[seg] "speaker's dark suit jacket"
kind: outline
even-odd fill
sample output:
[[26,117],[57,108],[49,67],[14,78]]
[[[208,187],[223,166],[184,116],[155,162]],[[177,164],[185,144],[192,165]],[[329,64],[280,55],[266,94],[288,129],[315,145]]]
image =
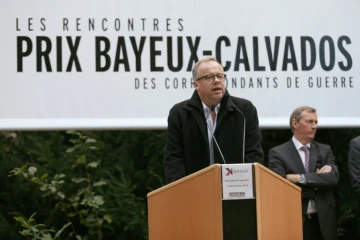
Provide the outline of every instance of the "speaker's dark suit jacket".
[[[305,173],[305,169],[298,151],[295,146],[292,140],[269,150],[269,168],[273,171],[285,178],[286,174],[304,174],[306,181],[306,185],[299,184],[302,190],[302,212],[305,216],[308,206],[309,199],[314,199],[318,212],[318,216],[322,234],[325,240],[331,240],[336,239],[336,216],[335,201],[333,192],[339,178],[338,168],[335,164],[335,160],[331,149],[329,145],[321,144],[313,141],[310,146],[310,154],[309,173]],[[316,168],[320,168],[325,165],[329,165],[333,168],[331,172],[318,174],[316,173]]]
[[[177,180],[185,176],[207,167],[210,163],[210,159],[208,133],[203,106],[200,97],[195,89],[191,99],[176,104],[171,110],[168,119],[167,138],[164,155],[165,175],[167,183]],[[245,159],[246,163],[258,162],[263,163],[264,158],[261,143],[261,136],[256,108],[250,101],[232,96],[226,91],[221,101],[214,135],[217,141],[227,163],[242,163],[244,122],[244,117],[232,105],[236,105],[239,110],[242,111],[246,118]],[[215,144],[214,145],[214,157],[215,163],[223,163],[221,156]]]

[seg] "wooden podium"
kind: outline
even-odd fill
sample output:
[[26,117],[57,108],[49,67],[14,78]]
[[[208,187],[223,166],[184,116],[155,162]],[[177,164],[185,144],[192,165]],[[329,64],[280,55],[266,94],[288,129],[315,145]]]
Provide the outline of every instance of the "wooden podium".
[[148,202],[148,214],[149,240],[230,240],[234,239],[245,240],[251,239],[266,240],[302,240],[301,189],[260,164],[256,163],[252,166],[255,198],[249,199],[222,200],[222,186],[221,165],[215,164],[147,194]]

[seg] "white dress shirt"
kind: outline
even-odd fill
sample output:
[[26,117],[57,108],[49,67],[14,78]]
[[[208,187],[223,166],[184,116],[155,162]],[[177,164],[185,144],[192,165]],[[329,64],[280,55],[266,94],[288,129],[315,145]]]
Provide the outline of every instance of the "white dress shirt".
[[210,128],[214,134],[216,126],[217,118],[220,106],[220,103],[216,106],[214,110],[216,114],[215,119],[215,120],[213,123],[210,111],[210,110],[202,101],[202,103],[204,110],[205,117],[207,117],[206,121],[208,126],[207,128],[208,130],[208,136],[210,155],[210,160],[209,164],[211,165],[214,164],[214,157],[213,142],[212,133],[210,132]]
[[[303,145],[293,136],[292,140],[296,148],[297,149],[303,164],[305,169],[305,153],[302,149]],[[317,212],[317,208],[316,207],[315,202],[314,200],[310,200],[308,206],[307,213],[313,213]],[[309,143],[304,146],[307,146],[310,152],[310,143]],[[310,159],[310,154],[309,157]]]

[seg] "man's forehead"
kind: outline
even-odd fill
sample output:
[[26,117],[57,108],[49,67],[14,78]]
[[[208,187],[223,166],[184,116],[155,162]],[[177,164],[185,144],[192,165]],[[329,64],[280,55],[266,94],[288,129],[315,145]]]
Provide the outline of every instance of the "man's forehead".
[[203,62],[199,64],[198,69],[207,68],[211,68],[215,66],[218,67],[222,68],[222,65],[219,63],[215,61],[205,61],[207,62]]
[[313,112],[303,111],[301,115],[301,118],[306,119],[311,119],[316,118],[317,120],[317,116],[316,112]]

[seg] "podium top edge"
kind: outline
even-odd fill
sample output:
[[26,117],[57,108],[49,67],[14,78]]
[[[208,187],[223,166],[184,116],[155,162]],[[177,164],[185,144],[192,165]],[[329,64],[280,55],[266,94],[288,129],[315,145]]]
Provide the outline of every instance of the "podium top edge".
[[219,169],[221,168],[221,164],[214,164],[210,166],[209,166],[194,173],[184,177],[178,180],[163,186],[157,189],[152,191],[147,194],[147,198],[149,198],[149,197],[165,190],[169,188],[171,188],[188,180],[198,175],[200,175],[206,172],[211,171],[215,169]]

